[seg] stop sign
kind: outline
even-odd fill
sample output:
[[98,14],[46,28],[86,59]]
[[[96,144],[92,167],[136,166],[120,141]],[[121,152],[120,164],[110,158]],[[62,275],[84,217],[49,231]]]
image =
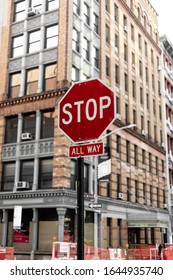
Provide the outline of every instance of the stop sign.
[[58,117],[59,124],[59,128],[67,135],[69,139],[76,143],[83,142],[91,140],[95,140],[99,138],[106,128],[114,121],[115,117],[115,96],[111,89],[104,84],[98,79],[93,79],[89,80],[75,83],[67,92],[64,96],[59,103],[59,119]]

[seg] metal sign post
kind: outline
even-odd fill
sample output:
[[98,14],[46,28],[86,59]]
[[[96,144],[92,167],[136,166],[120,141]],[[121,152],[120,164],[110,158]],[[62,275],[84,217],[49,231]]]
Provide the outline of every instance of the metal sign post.
[[84,260],[84,159],[83,157],[79,157],[77,160],[77,201],[77,259],[80,260]]

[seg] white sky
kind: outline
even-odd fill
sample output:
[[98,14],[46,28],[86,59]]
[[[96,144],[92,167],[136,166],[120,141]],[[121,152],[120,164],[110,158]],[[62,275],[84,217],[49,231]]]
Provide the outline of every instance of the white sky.
[[161,37],[165,33],[170,40],[172,44],[173,42],[173,0],[150,0],[151,3],[153,7],[159,15],[158,21],[159,23],[159,31]]

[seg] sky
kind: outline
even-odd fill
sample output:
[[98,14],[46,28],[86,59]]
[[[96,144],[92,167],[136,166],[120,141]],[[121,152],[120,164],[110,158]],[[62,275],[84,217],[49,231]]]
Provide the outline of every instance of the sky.
[[167,36],[173,44],[173,0],[150,0],[150,4],[151,3],[153,7],[159,15],[158,21],[159,23],[159,31],[161,37],[164,34],[168,35]]

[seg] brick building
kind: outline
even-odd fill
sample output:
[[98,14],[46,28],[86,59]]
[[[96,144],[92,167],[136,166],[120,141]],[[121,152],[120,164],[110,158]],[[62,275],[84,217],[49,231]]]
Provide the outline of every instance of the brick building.
[[[52,238],[62,241],[76,241],[76,215],[77,211],[76,180],[77,169],[76,162],[68,157],[69,141],[58,128],[58,102],[73,82],[98,77],[115,91],[117,119],[108,129],[113,130],[129,124],[136,124],[136,128],[120,130],[104,139],[106,145],[109,149],[112,162],[112,171],[108,182],[94,182],[96,166],[93,158],[86,158],[84,167],[85,187],[85,237],[88,244],[94,244],[95,221],[98,220],[98,247],[124,247],[126,243],[133,244],[155,244],[163,241],[170,242],[170,215],[165,206],[167,202],[167,186],[164,143],[165,139],[163,131],[162,97],[159,93],[160,81],[160,73],[157,68],[160,63],[160,53],[157,14],[148,0],[132,1],[61,0],[7,0],[3,2],[3,17],[1,31],[0,60],[0,138],[1,159],[0,170],[1,185],[0,194],[0,237],[3,245],[14,246],[17,259],[42,259],[50,256],[52,247]],[[22,206],[22,230],[13,230],[14,212],[15,206]],[[88,207],[94,197],[94,187],[97,183],[97,201],[103,205],[99,214]]]

